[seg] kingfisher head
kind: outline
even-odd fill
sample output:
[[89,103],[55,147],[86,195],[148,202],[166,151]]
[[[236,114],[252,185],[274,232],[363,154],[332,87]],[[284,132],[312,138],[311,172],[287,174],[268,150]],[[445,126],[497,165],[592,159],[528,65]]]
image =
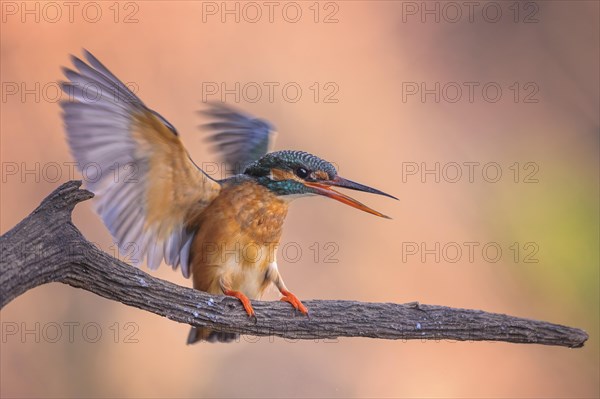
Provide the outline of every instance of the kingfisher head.
[[350,197],[333,189],[333,186],[382,195],[395,199],[397,198],[378,190],[349,180],[338,176],[336,168],[329,162],[309,153],[301,151],[286,150],[269,153],[246,167],[244,174],[253,177],[260,184],[266,187],[277,195],[291,198],[295,196],[320,195],[328,197],[369,213],[386,218],[390,217],[372,209]]

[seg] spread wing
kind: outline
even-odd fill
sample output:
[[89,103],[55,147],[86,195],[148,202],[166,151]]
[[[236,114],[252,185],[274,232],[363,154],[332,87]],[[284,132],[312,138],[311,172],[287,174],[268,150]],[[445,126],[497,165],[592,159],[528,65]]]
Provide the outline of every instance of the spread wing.
[[242,173],[247,165],[259,159],[268,152],[274,132],[274,127],[268,122],[240,112],[222,103],[209,103],[209,109],[199,111],[215,120],[201,126],[210,132],[207,140],[214,144],[213,148],[220,153],[229,170],[237,174]]
[[172,125],[157,113],[145,106],[140,99],[90,53],[85,51],[87,63],[76,57],[71,57],[76,70],[63,69],[68,81],[61,84],[70,99],[61,103],[70,148],[91,190],[98,194],[97,210],[124,254],[130,254],[132,263],[137,264],[146,256],[149,268],[156,269],[163,259],[175,269],[180,265],[184,276],[189,277],[189,251],[194,232],[186,229],[186,223],[205,208],[218,194],[220,186],[193,163]]

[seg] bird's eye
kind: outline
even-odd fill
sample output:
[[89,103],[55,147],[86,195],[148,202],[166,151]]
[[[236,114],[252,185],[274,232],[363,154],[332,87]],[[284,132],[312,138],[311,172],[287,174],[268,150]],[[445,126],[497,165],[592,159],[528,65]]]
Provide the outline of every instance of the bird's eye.
[[303,179],[307,178],[309,174],[309,172],[306,168],[300,167],[296,169],[295,172],[297,176]]

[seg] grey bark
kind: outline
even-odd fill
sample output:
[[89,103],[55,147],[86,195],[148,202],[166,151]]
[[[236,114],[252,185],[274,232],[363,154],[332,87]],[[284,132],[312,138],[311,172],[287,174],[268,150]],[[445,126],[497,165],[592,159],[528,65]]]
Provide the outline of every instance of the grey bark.
[[110,256],[88,242],[71,221],[71,214],[75,204],[93,197],[92,192],[80,189],[81,181],[69,181],[53,192],[26,218],[0,238],[0,270],[1,308],[31,288],[51,282],[60,282],[92,292],[103,297],[161,315],[177,322],[224,331],[259,336],[272,335],[292,339],[320,339],[342,337],[365,337],[385,339],[455,340],[462,341],[497,341],[564,346],[574,348],[583,346],[589,335],[583,330],[556,324],[481,311],[420,304],[368,303],[334,300],[313,300],[304,302],[310,310],[310,318],[293,311],[289,304],[277,301],[268,302],[252,301],[258,319],[249,319],[237,299],[221,296],[216,296],[161,280]]

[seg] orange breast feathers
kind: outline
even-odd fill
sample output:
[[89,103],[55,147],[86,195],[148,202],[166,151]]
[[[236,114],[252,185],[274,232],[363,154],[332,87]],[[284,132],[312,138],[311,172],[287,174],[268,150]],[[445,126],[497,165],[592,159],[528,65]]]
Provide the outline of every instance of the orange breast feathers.
[[260,296],[269,283],[266,277],[269,265],[275,261],[276,250],[281,237],[283,224],[289,205],[266,188],[250,180],[237,183],[225,183],[217,198],[194,220],[193,224],[197,229],[190,253],[190,259],[194,288],[211,293],[218,294],[222,293],[220,280],[224,278],[233,290],[240,291],[250,298],[255,299]]

